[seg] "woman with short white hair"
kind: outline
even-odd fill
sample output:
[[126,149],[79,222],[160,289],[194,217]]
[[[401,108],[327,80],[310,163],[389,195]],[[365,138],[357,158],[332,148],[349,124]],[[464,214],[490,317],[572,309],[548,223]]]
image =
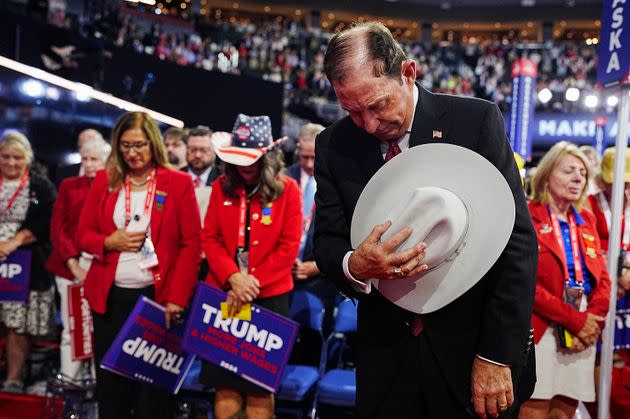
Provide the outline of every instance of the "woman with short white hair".
[[17,250],[30,251],[31,257],[29,290],[26,302],[8,302],[0,303],[0,320],[7,329],[6,347],[7,359],[7,376],[1,391],[18,393],[24,390],[23,370],[30,351],[30,337],[49,335],[53,330],[53,319],[54,295],[51,278],[43,267],[49,248],[49,228],[52,206],[55,199],[55,189],[49,180],[29,171],[33,158],[33,152],[29,141],[24,135],[16,131],[8,131],[0,140],[0,262],[4,262]]
[[83,283],[91,262],[91,256],[79,251],[76,234],[80,215],[86,198],[97,172],[103,169],[106,161],[111,151],[111,146],[101,138],[92,138],[82,144],[79,151],[81,158],[81,176],[67,178],[62,181],[52,215],[51,224],[51,239],[53,246],[52,251],[46,265],[46,269],[55,275],[55,279],[60,297],[61,316],[63,325],[60,348],[60,372],[65,380],[76,381],[82,378],[80,361],[73,361],[69,325],[68,300],[68,287],[77,283]]

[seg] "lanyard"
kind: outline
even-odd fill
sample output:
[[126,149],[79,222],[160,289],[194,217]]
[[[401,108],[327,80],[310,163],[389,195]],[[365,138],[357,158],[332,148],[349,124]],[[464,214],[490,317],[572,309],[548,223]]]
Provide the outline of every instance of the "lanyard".
[[[29,179],[29,172],[25,171],[22,177],[21,182],[17,189],[11,197],[6,207],[0,214],[0,218],[4,218],[8,213],[11,208],[15,202],[20,193],[24,188]],[[0,176],[0,196],[2,192],[3,178],[4,177]]]
[[[624,228],[622,238],[623,250],[629,250],[630,244],[630,227],[629,229],[630,222],[627,221],[630,220],[630,203],[626,203],[624,211],[624,215],[623,222]],[[607,225],[609,231],[611,227],[611,223],[612,213],[609,204],[603,192],[597,194],[600,205],[604,213]]]
[[245,245],[245,238],[246,220],[247,204],[247,200],[244,189],[240,194],[239,219],[239,227],[237,249],[244,249]]
[[[148,216],[152,208],[153,199],[155,195],[156,187],[156,171],[157,170],[153,169],[150,175],[147,188],[147,194],[145,199],[145,203],[143,213],[144,216]],[[131,192],[131,184],[128,176],[124,183],[125,191],[125,224],[128,225],[131,220],[131,206],[130,202]]]
[[[584,281],[580,256],[580,250],[578,244],[578,239],[577,228],[572,210],[570,210],[568,214],[568,221],[571,241],[571,245],[574,261],[575,280],[579,285],[583,285]],[[556,215],[550,209],[550,213],[554,234],[561,249],[564,249],[564,243],[558,219]],[[563,260],[563,264],[566,280],[569,281],[570,277],[568,269],[568,265],[565,257]]]

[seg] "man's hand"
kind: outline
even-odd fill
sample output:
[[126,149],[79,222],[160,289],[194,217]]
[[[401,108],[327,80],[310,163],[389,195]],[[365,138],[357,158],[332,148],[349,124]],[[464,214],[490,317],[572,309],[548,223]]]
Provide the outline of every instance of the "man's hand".
[[592,313],[587,313],[587,318],[585,323],[581,331],[576,335],[582,342],[588,346],[595,344],[601,332],[598,322],[605,321],[605,317],[598,316]]
[[348,261],[348,267],[353,277],[357,279],[367,279],[371,278],[384,279],[397,279],[414,276],[428,269],[427,264],[420,264],[425,255],[426,243],[421,243],[404,251],[394,252],[394,250],[412,234],[412,229],[408,227],[401,230],[385,241],[381,242],[381,237],[391,225],[391,220],[376,226],[369,235],[357,248],[351,255]]
[[514,403],[514,396],[512,382],[511,371],[509,367],[497,365],[476,357],[473,363],[471,378],[471,389],[472,395],[471,399],[476,413],[480,418],[485,419],[489,417],[496,417],[508,409]]
[[296,260],[293,270],[293,275],[296,280],[305,280],[309,278],[319,274],[320,272],[315,262],[316,261],[311,261],[301,262],[300,260]]

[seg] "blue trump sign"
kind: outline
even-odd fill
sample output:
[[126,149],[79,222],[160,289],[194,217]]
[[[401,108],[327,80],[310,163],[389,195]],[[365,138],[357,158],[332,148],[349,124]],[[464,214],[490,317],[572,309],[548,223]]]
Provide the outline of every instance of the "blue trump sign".
[[28,299],[30,279],[31,255],[31,251],[27,250],[19,250],[10,254],[5,261],[0,264],[0,302],[26,302]]
[[194,359],[194,355],[186,353],[181,347],[181,343],[184,326],[180,325],[170,329],[166,328],[164,307],[143,296],[138,301],[116,338],[101,362],[101,367],[134,380],[147,383],[172,393],[177,393]]
[[598,79],[598,83],[606,87],[630,82],[630,3],[626,3],[626,0],[604,0],[602,12],[600,40],[598,70],[597,75]]
[[268,310],[252,305],[251,310],[251,319],[245,320],[238,318],[223,318],[220,302],[226,301],[226,293],[201,282],[198,287],[192,304],[182,346],[186,350],[255,384],[269,391],[275,392],[279,386],[283,370],[291,353],[298,329],[298,324]]

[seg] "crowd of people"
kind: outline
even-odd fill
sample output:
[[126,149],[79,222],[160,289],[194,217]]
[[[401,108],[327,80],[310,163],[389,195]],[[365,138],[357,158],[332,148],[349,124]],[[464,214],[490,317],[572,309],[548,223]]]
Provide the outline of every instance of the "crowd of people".
[[[7,374],[1,391],[21,392],[30,338],[53,333],[54,291],[59,292],[62,323],[60,372],[71,381],[86,375],[81,363],[71,359],[67,303],[67,286],[82,282],[93,312],[96,361],[101,360],[141,294],[166,306],[167,321],[174,321],[186,307],[199,279],[229,292],[228,300],[237,312],[241,304],[253,302],[287,316],[290,290],[303,288],[320,296],[332,314],[336,292],[332,283],[323,279],[313,258],[312,243],[315,184],[313,175],[315,137],[325,128],[311,123],[303,126],[294,165],[284,170],[282,152],[275,146],[268,118],[239,116],[234,133],[213,133],[208,127],[171,128],[161,134],[150,117],[141,113],[126,113],[114,127],[110,144],[94,130],[83,131],[78,142],[81,161],[72,176],[62,180],[57,195],[51,182],[28,169],[33,152],[26,136],[10,131],[0,141],[0,154],[2,259],[17,250],[32,249],[30,293],[27,304],[1,303],[2,320],[8,332],[6,340]],[[556,144],[542,160],[529,184],[531,200],[529,206],[539,240],[539,260],[533,322],[535,335],[538,381],[533,399],[522,407],[532,417],[543,417],[541,412],[559,412],[571,418],[579,402],[595,402],[596,347],[608,308],[610,282],[604,259],[607,247],[614,149],[607,150],[601,163],[590,159],[574,144],[564,142]],[[97,396],[101,418],[118,417],[130,409],[149,409],[150,417],[170,417],[174,399],[158,391],[97,367]],[[215,407],[219,418],[243,406],[252,415],[273,413],[274,405],[272,394],[211,364],[204,363],[201,382],[217,389]],[[234,141],[237,129],[246,126],[264,126],[264,134],[248,139],[257,147],[261,142],[270,151],[247,157],[228,152],[235,147],[248,151],[248,144]],[[624,260],[618,277],[620,302],[630,287],[629,261]],[[150,241],[160,265],[139,264],[136,255]],[[564,272],[567,268],[577,297],[571,305],[564,300]],[[246,234],[239,240],[238,202],[247,202]],[[617,368],[629,361],[626,350],[615,353]],[[265,225],[265,208],[273,207],[273,224]],[[156,193],[168,196],[168,204],[157,204]],[[613,408],[623,409],[624,398],[613,400]],[[572,345],[558,337],[566,333],[572,335]],[[621,250],[627,251],[626,233]]]
[[[304,101],[312,97],[335,101],[334,92],[323,71],[323,58],[326,45],[333,33],[320,28],[308,28],[301,22],[286,18],[282,20],[271,19],[253,23],[249,19],[224,20],[219,17],[211,24],[217,29],[210,35],[204,36],[199,32],[167,31],[158,23],[146,29],[129,16],[120,17],[119,29],[114,41],[117,46],[132,48],[138,52],[153,55],[160,59],[208,70],[259,77],[285,85],[289,98],[294,102]],[[450,42],[446,44],[424,43],[400,39],[407,56],[419,62],[419,78],[424,87],[432,91],[485,98],[498,104],[503,111],[509,109],[511,97],[511,68],[514,61],[524,56],[538,64],[539,76],[538,90],[546,87],[557,96],[540,107],[561,112],[569,112],[576,108],[564,99],[564,94],[570,86],[594,92],[597,61],[596,47],[577,41],[554,41],[528,49],[515,43],[505,43],[497,39],[465,43]]]

